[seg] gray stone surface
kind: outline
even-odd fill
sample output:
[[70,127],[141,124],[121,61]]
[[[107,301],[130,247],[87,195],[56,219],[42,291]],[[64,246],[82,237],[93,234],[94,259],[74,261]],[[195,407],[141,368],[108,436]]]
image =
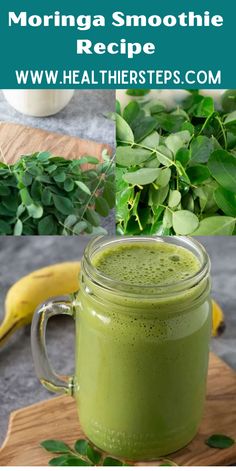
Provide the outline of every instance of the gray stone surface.
[[[6,237],[0,237],[0,300],[3,314],[4,297],[11,284],[27,273],[44,265],[70,259],[79,259],[88,240],[84,237],[69,238],[59,237],[26,237],[22,238]],[[27,327],[18,332],[0,352],[0,442],[4,439],[9,415],[12,410],[40,401],[51,396],[39,383],[35,376],[30,349],[30,329]],[[227,328],[221,338],[213,340],[211,348],[236,370],[236,316],[235,312],[236,298],[236,237],[208,237],[200,238],[212,258],[213,297],[220,302],[225,312]],[[49,355],[54,365],[56,370],[67,374],[73,372],[73,350],[74,328],[73,323],[70,319],[63,318],[50,321],[48,331],[48,345]]]
[[[6,121],[29,126],[43,129],[48,131],[55,132],[92,140],[110,145],[114,150],[115,146],[115,129],[114,122],[106,118],[107,114],[114,111],[115,101],[115,91],[111,90],[77,90],[69,104],[60,112],[53,116],[42,118],[36,118],[24,115],[18,112],[10,106],[3,95],[2,91],[0,91],[0,121]],[[110,215],[103,220],[102,224],[109,234],[114,234],[115,230],[114,211],[111,211]]]

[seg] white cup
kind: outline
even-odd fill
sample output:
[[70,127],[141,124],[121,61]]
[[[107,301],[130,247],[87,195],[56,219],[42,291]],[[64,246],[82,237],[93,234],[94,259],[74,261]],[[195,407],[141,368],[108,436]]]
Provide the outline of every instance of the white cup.
[[44,117],[56,114],[64,108],[69,102],[74,94],[74,90],[67,89],[61,90],[57,90],[41,89],[37,90],[19,89],[13,89],[11,90],[2,90],[5,97],[9,104],[18,111],[26,115],[37,117]]

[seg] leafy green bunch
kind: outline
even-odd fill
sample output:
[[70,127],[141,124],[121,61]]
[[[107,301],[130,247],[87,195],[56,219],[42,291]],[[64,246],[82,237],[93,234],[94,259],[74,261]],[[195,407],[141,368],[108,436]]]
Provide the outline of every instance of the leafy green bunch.
[[[108,155],[104,151],[101,163],[96,157],[87,156],[71,161],[62,157],[53,157],[47,152],[42,152],[23,157],[13,165],[0,164],[0,235],[74,235],[83,233],[94,234],[102,234],[107,232],[101,227],[101,216],[106,217],[115,203],[114,170],[114,164]],[[84,170],[84,164],[90,167]]]
[[[113,457],[106,455],[95,447],[92,443],[84,439],[78,439],[72,448],[63,441],[59,440],[46,440],[40,443],[42,448],[48,452],[56,454],[58,456],[51,458],[48,464],[51,466],[133,466],[135,463],[121,461]],[[205,440],[205,444],[209,447],[221,450],[229,448],[235,445],[235,440],[228,436],[220,434],[213,434]],[[160,458],[158,461],[160,462],[158,466],[178,466],[175,462],[167,458]]]
[[41,443],[41,446],[47,451],[59,455],[49,460],[49,465],[54,466],[128,466],[123,462],[110,456],[104,456],[103,453],[96,448],[88,441],[83,439],[78,439],[75,443],[73,448],[69,446],[61,440],[46,440]]
[[117,142],[116,162],[117,234],[173,235],[229,235],[236,234],[236,105],[235,94],[231,91],[232,97],[225,94],[222,101],[223,111],[216,110],[212,97],[201,95],[199,91],[192,91],[186,99],[176,109],[168,110],[165,104],[158,100],[149,99],[148,94],[140,101],[131,101],[122,111],[118,101],[115,115]]

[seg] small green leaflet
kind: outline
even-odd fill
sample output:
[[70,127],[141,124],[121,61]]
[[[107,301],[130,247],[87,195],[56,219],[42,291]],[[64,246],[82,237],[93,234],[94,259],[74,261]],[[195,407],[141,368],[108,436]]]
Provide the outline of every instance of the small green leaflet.
[[198,228],[199,222],[198,217],[193,213],[187,210],[180,210],[173,213],[173,226],[176,233],[176,234],[181,235],[185,235],[189,234],[193,232]]
[[173,163],[173,155],[170,149],[169,149],[163,145],[156,147],[156,154],[159,161],[162,165],[167,167],[172,165]]
[[23,228],[23,224],[21,220],[19,219],[18,219],[14,227],[14,236],[20,236],[22,233]]
[[78,223],[73,226],[73,233],[78,235],[84,232],[87,227],[87,222],[85,221],[79,221]]
[[230,447],[234,445],[235,444],[235,440],[228,436],[219,434],[215,434],[215,435],[210,436],[205,442],[209,447],[219,449],[225,449]]
[[146,95],[150,93],[150,90],[148,89],[127,89],[126,92],[126,94],[130,96],[141,97]]
[[228,216],[232,216],[232,217],[236,218],[236,194],[227,190],[226,189],[222,187],[218,187],[215,191],[214,193],[214,197],[217,204],[220,209]]
[[132,130],[126,121],[118,114],[115,115],[116,121],[116,136],[117,140],[129,142],[131,143],[134,142],[134,136]]
[[192,140],[190,147],[191,157],[191,163],[207,163],[211,154],[214,150],[214,145],[212,140],[206,136],[202,135],[200,135]]
[[34,203],[27,206],[27,209],[29,216],[35,219],[40,219],[43,215],[43,207],[37,204],[34,204]]
[[168,204],[170,208],[174,208],[178,206],[181,200],[181,193],[177,190],[170,190],[168,202]]
[[212,97],[204,97],[200,102],[196,109],[195,114],[195,116],[200,117],[208,117],[213,114],[214,110],[214,102]]
[[227,190],[234,192],[236,192],[236,158],[228,152],[223,150],[217,150],[210,157],[208,166],[211,174],[219,184]]
[[128,146],[122,146],[117,148],[116,157],[116,163],[124,167],[130,167],[138,165],[148,160],[150,157],[152,153],[149,151],[145,149],[133,149],[132,147]]
[[79,188],[85,193],[89,195],[91,195],[91,191],[90,190],[86,184],[80,181],[75,181],[75,182],[78,187]]
[[109,214],[110,210],[109,206],[107,202],[103,197],[100,196],[96,198],[95,204],[95,208],[98,214],[99,214],[104,217],[107,217]]
[[74,212],[74,208],[73,204],[69,198],[62,196],[57,195],[53,195],[53,199],[56,209],[59,211],[64,215],[68,215]]
[[56,223],[52,215],[48,215],[40,220],[38,224],[38,231],[39,235],[55,235],[56,233]]
[[213,217],[208,217],[202,220],[199,224],[198,228],[192,232],[192,235],[197,236],[204,236],[213,235],[224,236],[228,236],[232,235],[234,230],[235,226],[236,219],[231,217],[223,216],[211,216]]
[[63,442],[64,441],[56,440],[46,440],[42,442],[41,441],[41,445],[46,451],[56,453],[66,453],[70,451],[70,447]]
[[123,178],[126,182],[131,184],[134,185],[140,185],[140,186],[149,184],[155,181],[158,177],[160,173],[160,172],[159,168],[155,169],[142,168],[132,173],[126,173],[123,177]]

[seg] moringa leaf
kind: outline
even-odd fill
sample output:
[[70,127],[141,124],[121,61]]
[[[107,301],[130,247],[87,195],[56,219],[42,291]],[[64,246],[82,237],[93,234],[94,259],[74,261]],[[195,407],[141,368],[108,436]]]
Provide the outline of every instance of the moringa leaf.
[[73,179],[69,178],[66,178],[65,182],[64,183],[64,188],[67,192],[71,192],[74,188],[74,183]]
[[39,235],[55,235],[56,233],[56,224],[54,219],[52,215],[48,215],[41,219],[38,224],[38,231]]
[[87,222],[85,221],[79,221],[78,223],[74,225],[73,229],[73,233],[78,235],[82,233],[86,230],[87,226]]
[[213,141],[206,136],[202,135],[204,136],[199,136],[193,139],[190,146],[191,159],[191,163],[204,163],[208,162],[210,156],[214,150],[214,146]]
[[119,460],[114,458],[107,456],[109,457],[105,457],[105,458],[102,465],[105,466],[121,466],[124,464]]
[[102,456],[101,452],[100,452],[93,447],[89,444],[88,443],[87,450],[87,456],[91,463],[95,464],[93,465],[98,465],[100,461]]
[[128,124],[131,125],[132,125],[132,123],[138,116],[140,112],[140,108],[137,102],[136,101],[132,101],[124,108],[123,117]]
[[130,96],[141,97],[146,95],[150,93],[151,90],[147,89],[127,89],[126,92],[126,94]]
[[51,459],[48,464],[51,466],[66,466],[67,464],[68,459],[71,458],[72,455],[63,455]]
[[170,229],[172,227],[173,223],[173,212],[168,208],[166,208],[164,212],[163,221],[163,228],[166,229]]
[[170,190],[168,201],[168,204],[170,208],[174,208],[178,206],[181,200],[181,193],[177,190]]
[[110,209],[112,209],[115,205],[116,200],[115,199],[114,183],[115,182],[107,181],[104,186],[103,191],[101,196],[106,200],[108,204]]
[[171,176],[171,172],[170,168],[162,168],[161,167],[160,172],[156,180],[155,179],[155,184],[161,187],[166,187],[168,184],[170,180]]
[[46,440],[40,443],[41,447],[45,449],[46,451],[54,453],[67,453],[71,451],[70,447],[67,444],[60,440]]
[[179,131],[179,132],[171,134],[165,139],[165,143],[168,148],[170,149],[173,154],[176,154],[183,146],[188,144],[191,138],[191,136],[189,132],[187,131]]
[[[23,228],[23,224],[21,220],[19,219],[18,219],[14,227],[14,236],[21,236],[22,234]],[[1,227],[1,220],[0,222],[0,229]]]
[[[0,234],[2,235],[6,235],[11,234],[11,228],[10,224],[3,220],[0,220]],[[16,226],[17,224],[17,227],[19,227],[18,220],[16,224],[15,227],[14,225],[14,233],[15,231]],[[16,235],[22,235],[20,234],[13,234]],[[18,232],[17,228],[16,231],[17,232]]]
[[236,191],[236,159],[233,155],[228,152],[224,150],[216,150],[211,156],[208,163],[208,167],[211,174],[220,185],[229,191],[234,192]]
[[234,445],[235,444],[235,440],[228,436],[219,434],[217,434],[210,436],[205,442],[209,447],[213,448],[222,449],[226,449]]
[[134,138],[136,143],[138,143],[146,138],[149,134],[155,130],[157,125],[156,120],[155,118],[151,117],[146,117],[135,127],[134,132]]
[[72,201],[68,198],[61,196],[57,195],[53,195],[53,199],[55,206],[59,212],[60,212],[64,215],[69,215],[73,213],[74,211],[74,207]]
[[40,219],[43,215],[43,207],[41,205],[32,203],[34,204],[27,205],[27,209],[29,216],[35,219]]
[[96,211],[94,209],[90,208],[89,207],[86,211],[86,215],[87,219],[93,226],[98,227],[100,224],[100,218]]
[[134,137],[133,132],[129,125],[125,120],[125,119],[120,116],[119,114],[115,114],[116,126],[116,137],[118,141],[123,141],[133,143],[134,141]]
[[223,94],[223,95],[221,99],[222,108],[225,113],[230,113],[234,111],[236,111],[236,91],[234,90],[226,90]]
[[173,163],[173,156],[172,152],[168,148],[163,145],[161,145],[156,148],[156,155],[158,159],[161,164],[167,167],[172,165]]
[[31,174],[26,171],[22,176],[21,179],[21,181],[26,187],[31,185],[33,178]]
[[177,151],[175,158],[176,161],[180,162],[184,169],[186,167],[190,159],[190,153],[189,149],[182,147]]
[[207,166],[199,164],[200,165],[195,165],[188,168],[186,172],[188,176],[191,183],[195,185],[200,184],[204,182],[210,178],[210,172]]
[[22,202],[25,206],[26,206],[30,205],[34,203],[33,200],[30,195],[28,190],[26,189],[28,188],[24,188],[20,190],[20,194]]
[[63,465],[66,466],[91,466],[91,464],[84,460],[83,459],[71,456],[72,457],[68,457],[68,458],[64,463]]
[[67,228],[71,228],[75,225],[78,220],[78,217],[74,214],[70,214],[72,215],[67,216],[64,222],[64,226]]
[[210,235],[227,236],[232,235],[235,227],[235,218],[224,216],[210,216],[212,217],[207,217],[201,221],[197,229],[193,231],[191,235],[196,236],[206,236]]
[[145,149],[135,149],[129,146],[119,146],[116,151],[116,164],[120,165],[124,167],[136,166],[139,165],[149,159],[151,155],[151,152]]
[[199,225],[199,221],[197,216],[193,213],[187,210],[180,210],[173,213],[173,226],[176,233],[176,234],[181,235],[187,235],[192,233],[196,230]]
[[150,150],[154,150],[159,146],[160,142],[160,138],[159,134],[155,131],[153,131],[153,132],[144,138],[140,143],[144,148],[148,148]]
[[204,97],[200,102],[198,105],[194,114],[198,117],[209,117],[214,111],[214,102],[212,97]]
[[96,199],[95,204],[95,208],[98,214],[99,214],[104,217],[107,217],[110,211],[110,210],[109,206],[107,202],[102,196],[98,196]]
[[123,178],[126,182],[131,184],[134,185],[146,185],[150,183],[154,182],[159,175],[160,173],[160,169],[158,168],[151,169],[147,168],[142,168],[134,172],[128,173],[126,173],[123,177]]
[[48,188],[44,188],[43,192],[42,193],[42,201],[43,205],[49,206],[52,202],[52,194]]
[[87,453],[88,441],[84,439],[80,439],[76,441],[74,445],[74,449],[81,455],[83,456],[87,456]]
[[75,183],[78,187],[81,190],[85,193],[89,195],[91,195],[91,192],[87,185],[81,181],[75,181]]
[[218,206],[223,212],[225,214],[228,216],[236,217],[236,192],[234,193],[230,192],[223,187],[219,187],[215,190],[214,194],[214,198]]

